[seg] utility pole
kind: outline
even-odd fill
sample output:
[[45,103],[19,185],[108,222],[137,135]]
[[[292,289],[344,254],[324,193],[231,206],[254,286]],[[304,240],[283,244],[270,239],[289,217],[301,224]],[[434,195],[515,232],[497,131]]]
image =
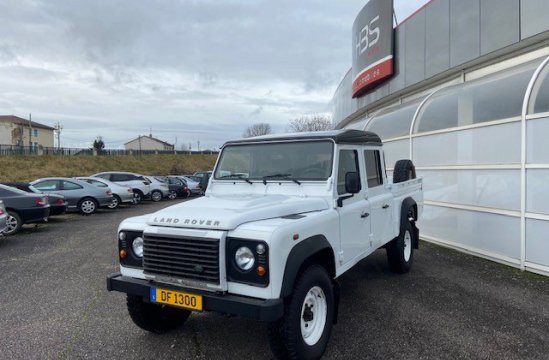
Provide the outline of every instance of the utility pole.
[[32,148],[32,115],[33,114],[29,113],[29,123],[28,121],[29,129],[29,147]]
[[200,140],[197,140],[197,150],[200,151]]
[[178,139],[176,135],[175,139],[174,150],[174,154],[177,154],[177,145]]
[[55,124],[54,128],[56,132],[58,145],[57,147],[59,151],[60,147],[61,149],[60,142],[60,138],[61,132],[63,128],[63,124],[62,126],[58,121],[57,124]]

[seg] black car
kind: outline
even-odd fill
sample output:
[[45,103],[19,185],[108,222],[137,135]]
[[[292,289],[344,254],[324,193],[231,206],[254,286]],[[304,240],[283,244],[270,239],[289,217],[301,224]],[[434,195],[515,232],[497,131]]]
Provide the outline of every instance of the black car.
[[[68,204],[63,195],[55,194],[43,194],[48,197],[48,202],[50,205],[50,216],[61,215],[66,213]],[[4,185],[16,188],[23,191],[30,193],[42,194],[43,193],[28,183],[24,182],[8,182],[6,183],[1,183]]]
[[25,192],[16,188],[0,185],[0,200],[2,200],[8,213],[7,224],[7,228],[3,234],[10,235],[17,233],[24,224],[37,223],[47,221],[50,211],[50,206],[47,197],[44,195]]
[[182,180],[175,176],[155,176],[156,181],[157,180],[165,183],[169,185],[168,186],[170,191],[168,198],[173,200],[177,197],[187,198],[190,194],[190,191],[186,183]]

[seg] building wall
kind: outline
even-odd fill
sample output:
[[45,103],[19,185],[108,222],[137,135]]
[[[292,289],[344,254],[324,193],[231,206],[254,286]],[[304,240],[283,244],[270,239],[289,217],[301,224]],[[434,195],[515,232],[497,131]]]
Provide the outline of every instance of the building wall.
[[169,151],[173,150],[173,146],[169,146],[165,144],[159,142],[146,136],[136,139],[126,144],[125,145],[125,149],[130,150],[152,150],[165,151]]
[[549,22],[545,16],[549,11],[549,1],[545,0],[433,0],[395,29],[395,55],[394,76],[389,80],[358,99],[349,99],[347,88],[351,87],[352,79],[348,76],[343,79],[333,98],[334,114],[334,123],[338,124],[358,110],[376,106],[392,95],[397,96],[430,80],[437,81],[437,76],[449,73],[456,73],[476,63],[503,56],[508,48],[526,46],[548,38]]
[[0,145],[11,145],[12,143],[11,124],[7,123],[1,123],[0,121]]
[[[6,122],[0,124],[0,145],[17,145],[19,140],[22,140],[22,146],[29,146],[29,129],[28,127]],[[37,145],[44,147],[54,147],[54,131],[52,130],[40,128],[32,128],[30,136],[30,140],[33,146]],[[13,131],[18,128],[22,128],[23,132],[22,136],[20,137]]]

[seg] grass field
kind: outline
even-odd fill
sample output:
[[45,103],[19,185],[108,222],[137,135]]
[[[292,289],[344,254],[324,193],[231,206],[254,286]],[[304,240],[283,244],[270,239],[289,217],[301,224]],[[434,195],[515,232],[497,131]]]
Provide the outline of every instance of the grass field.
[[4,182],[13,181],[31,181],[41,177],[56,176],[70,177],[90,175],[101,171],[127,171],[150,175],[187,174],[205,170],[212,170],[218,155],[196,155],[153,155],[131,156],[14,156],[0,156],[0,181]]

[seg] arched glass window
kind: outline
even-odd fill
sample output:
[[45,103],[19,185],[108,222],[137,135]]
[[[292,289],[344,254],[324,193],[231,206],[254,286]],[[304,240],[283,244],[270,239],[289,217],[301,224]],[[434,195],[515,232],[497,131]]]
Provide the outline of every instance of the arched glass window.
[[415,127],[414,132],[419,133],[427,132],[497,120],[507,119],[520,116],[525,93],[529,82],[536,68],[542,60],[538,60],[494,74],[481,79],[443,89],[434,94],[425,104],[419,114]]
[[368,125],[367,130],[378,134],[382,140],[385,140],[409,135],[411,123],[418,107],[422,100],[412,102],[386,109],[375,115]]
[[529,105],[528,110],[528,114],[538,113],[542,113],[549,112],[549,64],[546,64],[544,68],[541,72],[533,87]]

